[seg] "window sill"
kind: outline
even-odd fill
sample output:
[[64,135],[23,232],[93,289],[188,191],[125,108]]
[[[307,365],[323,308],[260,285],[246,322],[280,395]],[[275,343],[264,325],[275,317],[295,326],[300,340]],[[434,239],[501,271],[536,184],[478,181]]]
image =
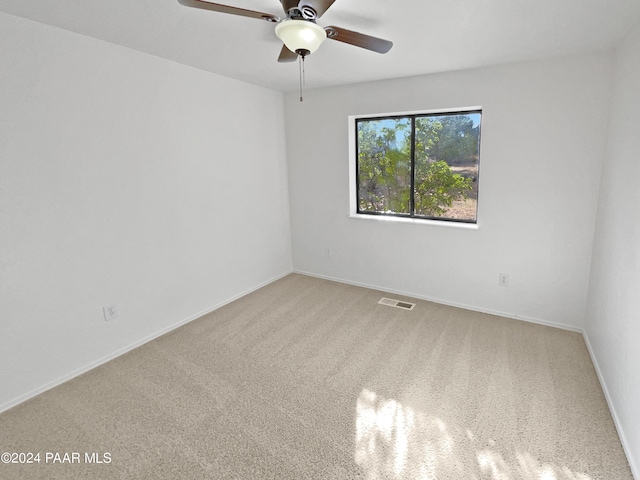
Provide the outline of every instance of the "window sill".
[[478,223],[469,223],[450,221],[442,221],[425,219],[409,218],[396,217],[392,216],[354,214],[348,214],[348,218],[353,219],[371,221],[393,223],[413,224],[431,226],[462,229],[467,230],[478,230],[479,226]]

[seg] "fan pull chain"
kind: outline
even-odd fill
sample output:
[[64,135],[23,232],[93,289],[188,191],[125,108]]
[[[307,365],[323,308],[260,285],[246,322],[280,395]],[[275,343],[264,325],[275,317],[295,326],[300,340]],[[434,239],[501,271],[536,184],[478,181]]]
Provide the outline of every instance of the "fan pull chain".
[[301,55],[299,55],[299,72],[300,82],[299,80],[300,87],[299,85],[300,93],[300,102],[303,102],[303,86],[305,83],[305,77],[304,62],[305,56]]

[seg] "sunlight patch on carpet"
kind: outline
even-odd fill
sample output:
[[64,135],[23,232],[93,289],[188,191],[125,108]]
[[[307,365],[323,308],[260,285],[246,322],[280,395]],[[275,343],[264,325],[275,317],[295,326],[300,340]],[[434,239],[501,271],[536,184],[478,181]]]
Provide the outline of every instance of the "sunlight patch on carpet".
[[441,478],[467,478],[471,472],[479,478],[489,478],[493,480],[593,480],[589,475],[576,472],[565,466],[561,467],[541,462],[532,455],[516,449],[504,454],[510,457],[505,459],[495,439],[481,439],[468,428],[445,422],[442,418],[426,414],[413,407],[391,398],[385,398],[366,388],[361,391],[356,403],[355,442],[354,460],[369,480],[386,479],[408,479],[425,480]]

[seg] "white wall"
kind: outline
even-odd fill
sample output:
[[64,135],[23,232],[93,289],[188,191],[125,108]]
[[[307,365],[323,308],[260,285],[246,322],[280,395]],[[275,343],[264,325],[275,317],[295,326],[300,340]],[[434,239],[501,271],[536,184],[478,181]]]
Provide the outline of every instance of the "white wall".
[[[284,127],[283,95],[89,38],[0,13],[0,410],[154,335],[291,271],[290,237]],[[103,320],[102,306],[116,303],[120,318],[107,323]]]
[[613,413],[617,420],[620,434],[627,447],[627,454],[636,477],[640,479],[640,226],[640,130],[640,24],[617,49],[607,149],[603,170],[586,320],[586,335]]
[[[387,289],[456,305],[580,329],[583,325],[600,170],[604,147],[612,62],[609,53],[544,61],[307,91],[301,104],[296,92],[285,96],[294,270]],[[442,226],[407,224],[347,218],[349,208],[347,116],[354,115],[478,106],[483,108],[478,230]],[[510,287],[498,286],[498,273],[509,274]],[[326,248],[332,249],[332,258],[326,257]]]

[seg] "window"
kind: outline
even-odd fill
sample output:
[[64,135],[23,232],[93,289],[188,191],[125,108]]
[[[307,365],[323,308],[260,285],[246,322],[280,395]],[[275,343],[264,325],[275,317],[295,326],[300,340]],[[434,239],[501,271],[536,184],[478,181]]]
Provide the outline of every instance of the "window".
[[356,202],[358,214],[395,216],[472,223],[476,223],[477,215],[481,110],[429,113],[369,118],[359,118],[355,119],[356,159]]

